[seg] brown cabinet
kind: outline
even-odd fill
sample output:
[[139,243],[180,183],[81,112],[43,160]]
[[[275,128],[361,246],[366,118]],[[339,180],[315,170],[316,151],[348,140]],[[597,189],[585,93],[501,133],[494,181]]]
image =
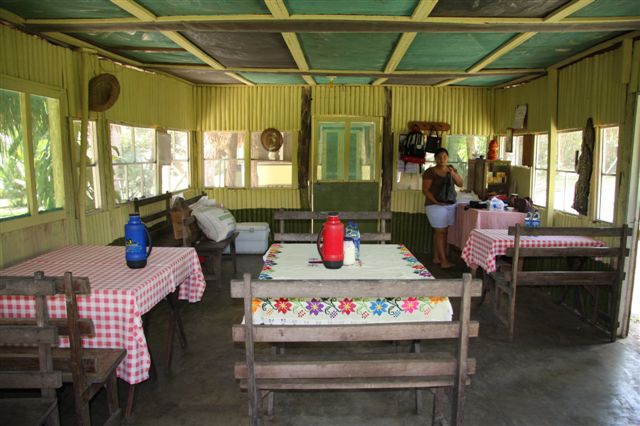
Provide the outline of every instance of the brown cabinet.
[[511,165],[510,161],[477,159],[468,161],[467,188],[472,190],[483,200],[487,199],[488,195],[493,193],[508,195],[509,191]]

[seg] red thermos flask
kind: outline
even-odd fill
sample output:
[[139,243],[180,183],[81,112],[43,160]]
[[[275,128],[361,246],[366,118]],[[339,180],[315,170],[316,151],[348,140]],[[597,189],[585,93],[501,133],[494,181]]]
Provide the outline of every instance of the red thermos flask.
[[340,220],[337,213],[330,213],[321,230],[318,235],[317,242],[318,251],[322,259],[324,266],[329,269],[337,269],[342,268],[344,256],[343,248],[344,232],[344,225]]

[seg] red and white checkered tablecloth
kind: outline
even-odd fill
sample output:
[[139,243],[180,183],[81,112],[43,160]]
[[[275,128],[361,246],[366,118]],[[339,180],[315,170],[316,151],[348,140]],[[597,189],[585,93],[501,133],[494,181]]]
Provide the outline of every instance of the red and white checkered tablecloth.
[[[463,249],[461,257],[469,267],[481,267],[484,271],[489,273],[496,271],[496,257],[501,256],[506,254],[507,249],[514,246],[514,236],[508,235],[507,229],[474,229],[471,232]],[[592,239],[587,237],[573,236],[521,236],[521,247],[601,247],[606,245],[601,241]]]
[[[89,278],[92,293],[88,296],[80,296],[78,300],[80,317],[93,319],[96,336],[83,340],[83,346],[90,348],[126,348],[127,356],[117,369],[117,376],[131,384],[139,383],[149,378],[150,356],[142,325],[142,316],[179,286],[179,298],[194,303],[201,299],[206,285],[195,248],[174,248],[154,247],[146,267],[139,269],[131,269],[126,266],[124,247],[104,246],[68,246],[21,263],[0,271],[1,276],[32,276],[35,271],[44,271],[46,276],[60,276],[67,272],[72,272],[74,276]],[[34,301],[26,297],[0,297],[0,317],[28,318],[34,316]],[[63,296],[48,299],[49,316],[56,318],[66,317],[66,308]],[[61,341],[61,345],[68,345],[66,341]]]

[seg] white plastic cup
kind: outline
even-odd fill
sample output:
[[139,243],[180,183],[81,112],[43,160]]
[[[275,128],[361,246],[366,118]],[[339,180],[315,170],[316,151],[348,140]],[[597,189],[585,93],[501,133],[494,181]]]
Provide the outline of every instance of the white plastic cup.
[[343,246],[344,252],[343,265],[347,266],[355,264],[356,260],[356,251],[354,242],[350,240],[345,240]]

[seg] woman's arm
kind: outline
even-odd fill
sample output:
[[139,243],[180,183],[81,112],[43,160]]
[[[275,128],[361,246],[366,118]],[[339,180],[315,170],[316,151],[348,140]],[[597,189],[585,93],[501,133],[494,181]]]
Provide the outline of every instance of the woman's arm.
[[429,178],[423,177],[422,184],[422,192],[427,200],[434,204],[440,204],[440,203],[431,192],[431,187],[433,183],[433,180]]
[[462,177],[458,174],[456,169],[452,166],[450,165],[448,166],[452,176],[454,183],[459,187],[463,187],[463,181]]

